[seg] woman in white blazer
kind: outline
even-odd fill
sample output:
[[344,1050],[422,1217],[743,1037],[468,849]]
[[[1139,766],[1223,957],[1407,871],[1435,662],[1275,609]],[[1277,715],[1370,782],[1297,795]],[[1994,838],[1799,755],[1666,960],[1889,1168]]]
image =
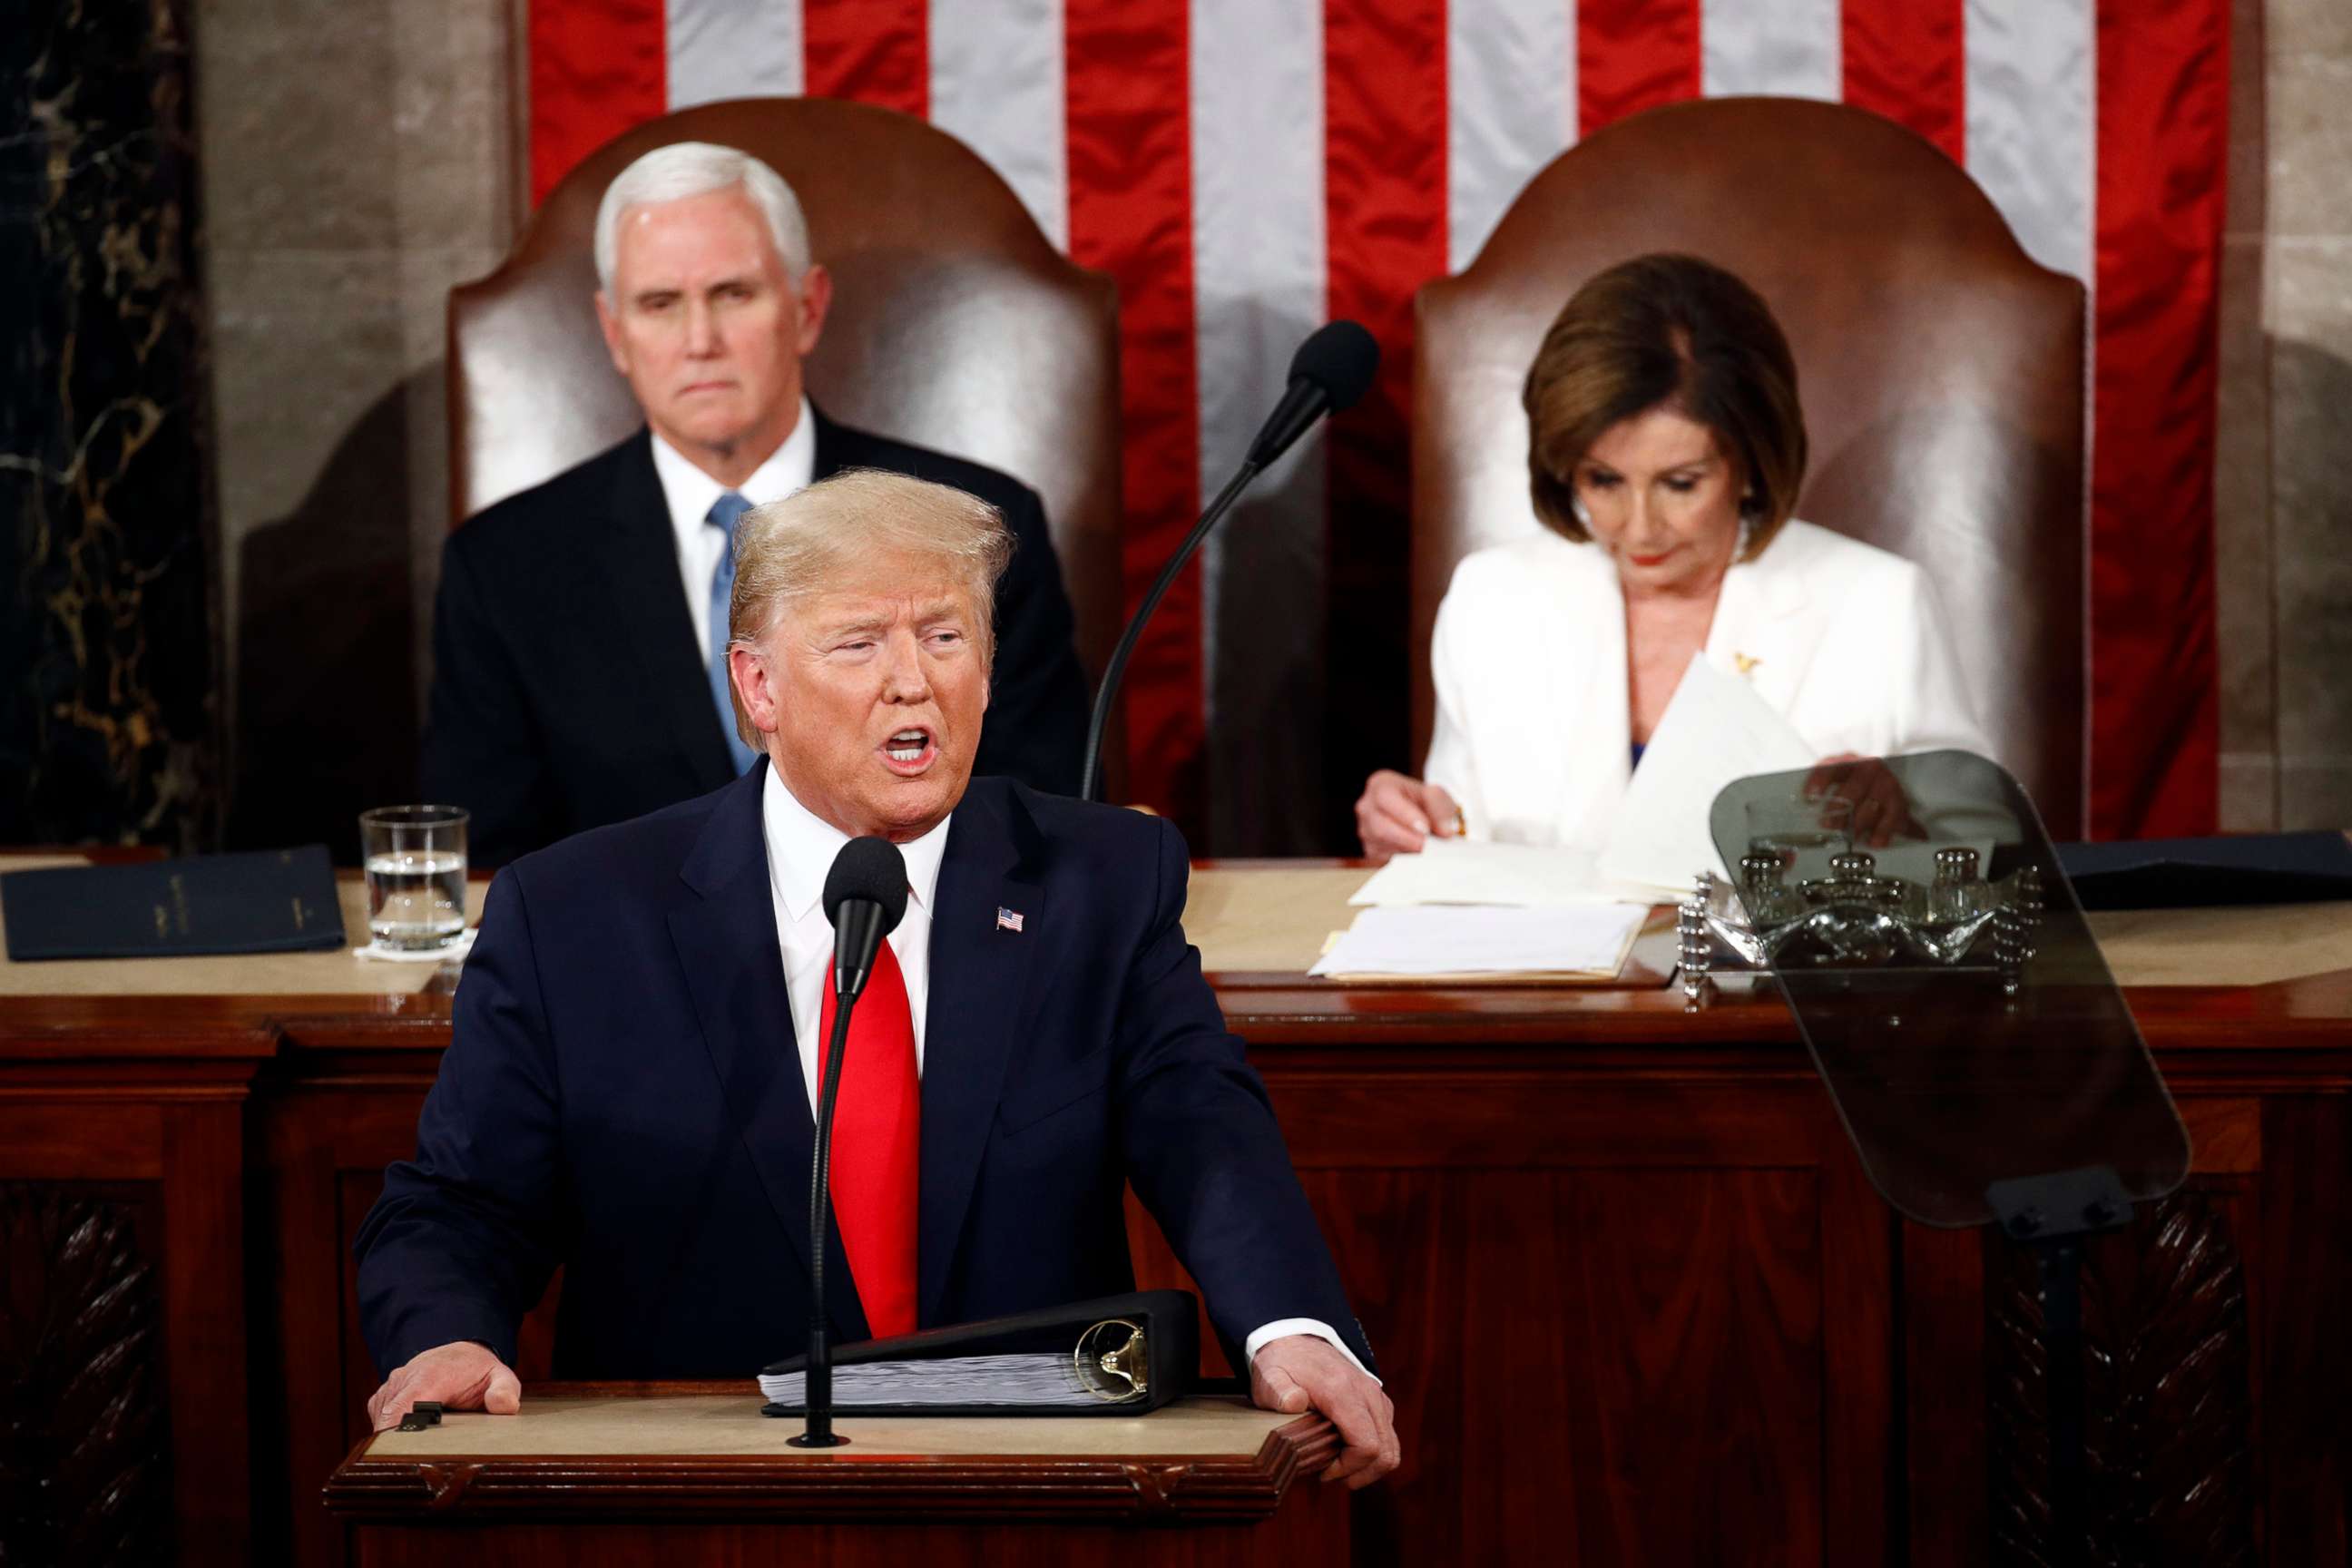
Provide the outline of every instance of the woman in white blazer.
[[[1691,257],[1644,256],[1598,275],[1575,294],[1550,328],[1526,382],[1533,502],[1545,532],[1465,557],[1438,611],[1432,652],[1437,713],[1423,778],[1376,772],[1356,805],[1359,830],[1368,855],[1417,851],[1431,835],[1599,847],[1640,758],[1694,654],[1748,681],[1829,763],[1949,746],[1988,753],[1931,584],[1906,559],[1790,518],[1807,459],[1794,362],[1768,306],[1736,275]],[[1882,770],[1863,769],[1843,783],[1857,837],[1879,838],[1900,824],[1901,801]]]

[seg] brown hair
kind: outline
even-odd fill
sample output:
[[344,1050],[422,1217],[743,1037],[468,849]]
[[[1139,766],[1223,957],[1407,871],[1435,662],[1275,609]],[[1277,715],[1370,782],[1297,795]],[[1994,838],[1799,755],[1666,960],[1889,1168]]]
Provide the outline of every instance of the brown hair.
[[1610,426],[1654,408],[1668,407],[1708,427],[1746,489],[1741,516],[1748,521],[1741,558],[1753,559],[1774,537],[1794,510],[1808,456],[1795,365],[1784,334],[1759,294],[1730,271],[1687,255],[1652,254],[1622,263],[1595,276],[1577,290],[1550,326],[1528,372],[1522,396],[1529,425],[1529,467],[1534,510],[1548,527],[1574,541],[1591,538],[1575,513],[1573,474],[1591,447]]

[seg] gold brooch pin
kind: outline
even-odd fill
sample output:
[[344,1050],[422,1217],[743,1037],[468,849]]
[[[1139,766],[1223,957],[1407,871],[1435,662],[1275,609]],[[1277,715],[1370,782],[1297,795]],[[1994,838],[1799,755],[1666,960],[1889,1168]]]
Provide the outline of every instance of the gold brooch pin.
[[1748,676],[1761,662],[1760,658],[1736,652],[1733,656],[1737,672],[1743,677]]

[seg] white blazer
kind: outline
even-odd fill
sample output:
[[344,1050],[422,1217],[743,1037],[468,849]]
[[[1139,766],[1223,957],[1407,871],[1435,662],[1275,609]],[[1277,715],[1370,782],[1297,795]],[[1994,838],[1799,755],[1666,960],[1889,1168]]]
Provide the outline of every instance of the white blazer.
[[[1546,531],[1472,553],[1460,563],[1436,617],[1432,653],[1437,716],[1423,777],[1447,789],[1461,805],[1473,838],[1600,848],[1632,776],[1624,605],[1613,562],[1598,547]],[[1744,677],[1818,753],[1892,754],[1951,746],[1990,756],[1934,592],[1923,571],[1904,558],[1793,519],[1753,562],[1737,563],[1727,573],[1704,651],[1710,664]]]

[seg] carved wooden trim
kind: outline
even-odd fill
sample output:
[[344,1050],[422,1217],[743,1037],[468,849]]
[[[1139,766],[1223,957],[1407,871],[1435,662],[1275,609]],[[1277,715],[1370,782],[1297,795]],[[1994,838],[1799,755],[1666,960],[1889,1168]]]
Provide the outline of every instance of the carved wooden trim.
[[[2142,1211],[2127,1233],[2095,1243],[2085,1260],[2083,1297],[2091,1563],[2102,1565],[2185,1564],[2227,1568],[2256,1562],[2254,1471],[2252,1454],[2251,1358],[2243,1273],[2221,1208],[2201,1192],[2188,1188]],[[1989,1278],[1991,1531],[1995,1563],[2041,1565],[2056,1562],[2046,1488],[2045,1361],[2036,1257],[1996,1238]]]
[[0,1183],[0,1563],[143,1564],[169,1561],[174,1534],[158,1300],[151,1268],[139,1258],[131,1211],[121,1204],[26,1183]]
[[345,1520],[668,1517],[874,1521],[1040,1520],[1197,1523],[1247,1521],[1272,1516],[1293,1483],[1332,1463],[1343,1446],[1330,1422],[1312,1415],[1272,1432],[1252,1458],[866,1458],[845,1463],[795,1457],[392,1459],[369,1458],[365,1440],[326,1483],[325,1506]]

